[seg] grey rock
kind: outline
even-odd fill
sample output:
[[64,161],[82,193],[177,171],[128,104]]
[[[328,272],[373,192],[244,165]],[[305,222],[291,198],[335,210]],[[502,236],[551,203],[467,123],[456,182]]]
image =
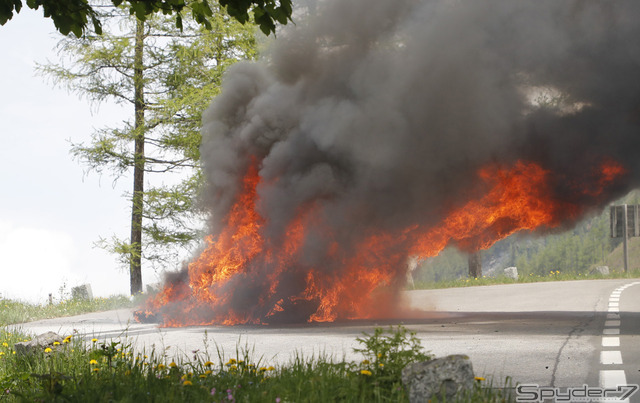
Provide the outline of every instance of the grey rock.
[[609,275],[609,267],[607,266],[598,266],[594,269],[593,273],[598,273],[602,275]]
[[506,277],[516,280],[518,279],[518,272],[516,267],[509,267],[504,269],[504,273]]
[[50,331],[37,336],[30,341],[24,342],[15,343],[14,347],[16,354],[21,355],[29,354],[37,349],[43,350],[47,347],[55,348],[54,342],[63,343],[63,338],[55,332]]
[[72,299],[92,300],[93,298],[92,289],[90,284],[84,284],[79,286],[71,288]]
[[415,363],[407,365],[402,371],[402,381],[404,386],[408,393],[410,403],[425,403],[431,400],[436,401],[444,396],[445,401],[451,401],[462,392],[473,388],[474,380],[474,375],[471,362],[469,357],[465,355],[452,355],[445,357],[433,360]]

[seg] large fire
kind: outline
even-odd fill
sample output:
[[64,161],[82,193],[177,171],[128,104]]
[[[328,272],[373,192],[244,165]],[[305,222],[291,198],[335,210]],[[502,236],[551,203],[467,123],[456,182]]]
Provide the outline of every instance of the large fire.
[[[627,171],[619,164],[605,159],[594,173],[589,173],[577,181],[549,171],[534,162],[519,161],[511,166],[492,164],[478,171],[478,187],[469,194],[479,195],[463,204],[449,208],[442,222],[428,228],[417,225],[392,233],[363,233],[356,247],[345,248],[337,241],[329,242],[324,254],[336,269],[330,270],[310,264],[302,252],[306,237],[320,233],[329,239],[338,238],[324,227],[317,206],[312,204],[297,212],[297,217],[289,226],[283,239],[271,239],[265,236],[263,229],[268,219],[257,212],[258,186],[269,186],[259,176],[258,163],[256,159],[244,176],[243,187],[225,222],[226,226],[219,235],[206,237],[206,250],[188,266],[188,280],[168,282],[160,292],[148,300],[144,309],[138,312],[139,319],[157,315],[164,326],[258,324],[272,323],[285,318],[296,321],[323,322],[347,319],[382,317],[392,309],[404,280],[409,256],[429,257],[436,255],[449,244],[470,252],[488,248],[496,242],[520,230],[552,229],[585,213],[578,200],[599,201],[607,187],[613,186]],[[236,303],[240,299],[247,301],[243,306]],[[562,189],[561,183],[570,183]]]

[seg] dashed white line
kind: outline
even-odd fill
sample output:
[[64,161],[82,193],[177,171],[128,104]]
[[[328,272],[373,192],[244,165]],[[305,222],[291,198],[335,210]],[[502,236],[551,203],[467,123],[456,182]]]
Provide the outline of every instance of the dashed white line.
[[623,364],[621,353],[620,351],[601,351],[600,362],[604,365],[619,365]]
[[[634,285],[640,284],[640,282],[636,281],[616,288],[610,295],[606,319],[602,334],[603,334],[601,343],[603,348],[612,347],[620,347],[620,337],[613,335],[620,335],[620,327],[621,323],[619,311],[621,293],[627,288]],[[607,388],[615,388],[619,385],[624,385],[627,383],[625,370],[600,370],[600,386]],[[623,363],[621,351],[612,349],[610,350],[602,350],[600,356],[600,363],[607,366],[612,365],[622,365]],[[621,402],[629,402],[627,399]]]
[[[626,376],[624,370],[601,370],[600,373],[600,386],[606,388],[616,388],[620,385],[627,385]],[[618,403],[629,403],[628,399],[623,400],[612,400]]]
[[626,376],[624,370],[601,370],[600,373],[600,385],[603,387],[617,387],[617,385],[626,385]]
[[605,347],[619,347],[620,345],[620,338],[618,337],[607,337],[603,336],[602,339],[602,346]]

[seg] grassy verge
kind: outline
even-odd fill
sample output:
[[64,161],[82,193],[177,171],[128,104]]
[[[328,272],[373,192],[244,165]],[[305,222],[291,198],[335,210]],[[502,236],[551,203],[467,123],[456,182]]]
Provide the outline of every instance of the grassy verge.
[[433,282],[425,282],[415,281],[415,289],[434,289],[491,285],[539,282],[558,281],[583,280],[596,279],[640,278],[640,269],[636,269],[627,273],[620,271],[612,270],[609,275],[593,274],[571,273],[567,273],[556,270],[543,275],[536,275],[532,274],[519,276],[518,281],[505,276],[474,278],[463,278],[452,280]]
[[114,309],[134,306],[130,299],[124,296],[114,296],[107,298],[96,298],[91,300],[77,299],[71,299],[48,305],[39,305],[5,299],[0,299],[0,325],[20,323],[41,319],[59,317],[70,316],[90,312],[102,311]]
[[[359,362],[335,361],[327,357],[296,357],[287,365],[275,366],[254,357],[249,348],[238,350],[228,359],[220,350],[215,358],[195,352],[192,356],[174,362],[163,351],[137,352],[129,345],[116,342],[101,344],[95,340],[87,342],[68,336],[63,343],[22,356],[12,352],[13,343],[24,339],[24,335],[0,332],[0,401],[93,402],[316,402],[340,401],[349,402],[404,402],[409,401],[399,378],[403,367],[411,362],[429,359],[415,335],[402,327],[386,330],[376,329],[374,333],[358,338],[361,348],[355,350],[364,358]],[[503,390],[485,387],[480,378],[472,391],[459,398],[462,402],[497,402],[508,401]]]

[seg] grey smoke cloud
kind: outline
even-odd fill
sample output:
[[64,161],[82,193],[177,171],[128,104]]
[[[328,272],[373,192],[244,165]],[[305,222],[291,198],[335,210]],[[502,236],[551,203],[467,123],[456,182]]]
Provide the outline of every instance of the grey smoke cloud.
[[[317,13],[285,28],[261,63],[238,63],[226,73],[222,93],[205,113],[203,124],[202,163],[208,183],[205,200],[212,214],[211,231],[215,236],[225,224],[225,217],[242,187],[242,179],[252,161],[257,161],[262,181],[258,188],[257,210],[265,220],[262,230],[268,244],[276,249],[282,244],[285,231],[301,212],[313,207],[314,219],[307,223],[307,235],[297,261],[285,270],[289,285],[280,287],[272,302],[298,293],[306,269],[319,266],[328,273],[338,273],[351,252],[366,235],[396,231],[412,226],[428,228],[441,221],[449,210],[469,201],[478,169],[495,161],[509,166],[518,160],[533,161],[556,173],[553,186],[563,200],[594,208],[638,185],[640,131],[640,1],[595,2],[585,1],[330,0],[317,3]],[[623,164],[630,172],[623,184],[611,189],[605,198],[591,199],[575,192],[574,183],[593,171],[602,158],[611,158]],[[398,265],[397,282],[403,279],[409,240],[388,250],[392,264]],[[231,307],[247,310],[243,281],[233,281],[238,297]],[[251,295],[261,295],[267,285],[251,280]],[[265,261],[255,261],[256,271],[266,273],[273,269]],[[342,247],[338,258],[328,252],[334,241]],[[532,97],[547,98],[545,102],[532,102]]]

